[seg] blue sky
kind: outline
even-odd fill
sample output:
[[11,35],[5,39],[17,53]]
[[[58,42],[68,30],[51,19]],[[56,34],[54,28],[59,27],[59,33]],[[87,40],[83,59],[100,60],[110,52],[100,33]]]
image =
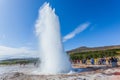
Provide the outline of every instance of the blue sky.
[[63,38],[70,33],[74,32],[74,30],[81,26],[81,25],[89,22],[90,24],[85,30],[78,32],[80,33],[75,34],[75,36],[68,40],[63,43],[64,45],[65,50],[69,50],[77,47],[84,46],[92,47],[99,46],[116,45],[120,45],[120,0],[0,0],[0,46],[4,46],[17,48],[22,47],[27,47],[31,49],[37,49],[38,43],[37,38],[35,34],[35,22],[38,16],[38,11],[44,2],[49,2],[52,7],[55,8],[55,11],[58,16],[59,16],[61,28],[61,34]]

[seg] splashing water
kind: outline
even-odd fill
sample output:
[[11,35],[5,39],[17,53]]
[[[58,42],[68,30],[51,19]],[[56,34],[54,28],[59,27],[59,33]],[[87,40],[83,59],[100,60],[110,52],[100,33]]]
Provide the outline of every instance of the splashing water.
[[50,7],[49,4],[50,3],[46,3],[40,8],[39,12],[39,16],[35,26],[36,28],[36,33],[39,39],[39,50],[41,63],[40,64],[40,72],[42,73],[49,74],[64,73],[68,73],[71,69],[71,63],[70,63],[68,55],[66,54],[63,48],[61,37],[60,30],[59,20],[57,15],[55,14],[55,10]]

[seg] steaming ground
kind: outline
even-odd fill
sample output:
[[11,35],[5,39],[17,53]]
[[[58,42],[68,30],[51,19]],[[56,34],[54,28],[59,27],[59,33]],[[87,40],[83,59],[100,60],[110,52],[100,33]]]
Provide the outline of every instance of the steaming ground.
[[[62,74],[58,74],[50,75],[36,74],[32,73],[36,70],[37,70],[37,66],[36,68],[33,64],[30,64],[28,65],[23,66],[17,65],[2,66],[1,64],[0,69],[0,80],[120,80],[120,67],[112,68],[108,68],[105,66],[89,66],[92,68],[74,68],[74,72],[70,72],[65,74],[66,73]],[[74,65],[73,67],[75,67]]]
[[18,72],[27,74],[32,72],[36,70],[38,68],[36,67],[32,64],[29,64],[24,66],[16,65],[0,65],[0,75],[6,73],[11,73]]

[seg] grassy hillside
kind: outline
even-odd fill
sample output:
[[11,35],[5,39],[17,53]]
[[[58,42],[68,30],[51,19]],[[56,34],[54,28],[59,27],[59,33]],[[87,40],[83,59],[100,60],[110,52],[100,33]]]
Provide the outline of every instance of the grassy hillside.
[[97,58],[108,57],[119,56],[120,54],[120,45],[116,45],[118,46],[110,46],[96,47],[91,48],[87,47],[84,46],[84,47],[77,48],[66,52],[70,55],[70,57],[72,60],[75,59],[86,59],[87,58],[88,59],[93,58]]
[[103,50],[95,51],[90,51],[84,52],[74,53],[70,54],[70,57],[73,61],[75,59],[84,59],[88,58],[86,59],[95,58],[109,57],[119,56],[120,54],[120,49],[108,49],[110,50],[105,50],[101,51]]
[[115,45],[117,46],[109,46],[97,47],[85,47],[85,46],[74,49],[67,51],[68,54],[77,53],[85,52],[94,51],[102,51],[116,49],[120,49],[120,45]]
[[2,65],[6,65],[19,64],[25,64],[23,63],[27,64],[30,63],[34,63],[38,61],[40,59],[36,58],[28,58],[24,59],[20,58],[22,59],[13,59],[1,60],[0,63]]

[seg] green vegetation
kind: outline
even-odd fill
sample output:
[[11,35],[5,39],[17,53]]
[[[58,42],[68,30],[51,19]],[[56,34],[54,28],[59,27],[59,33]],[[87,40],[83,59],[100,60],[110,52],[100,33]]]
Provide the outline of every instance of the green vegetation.
[[0,61],[0,65],[7,65],[20,64],[25,64],[34,63],[38,61],[38,58],[27,58],[25,59],[12,59],[4,60]]
[[120,50],[119,50],[117,51],[115,52],[119,54],[120,54]]
[[78,59],[83,60],[81,59],[85,59],[88,58],[86,59],[94,58],[98,58],[107,57],[111,57],[120,55],[119,51],[120,53],[120,49],[110,49],[110,50],[96,51],[90,51],[86,52],[74,53],[70,54],[70,58],[73,60]]

